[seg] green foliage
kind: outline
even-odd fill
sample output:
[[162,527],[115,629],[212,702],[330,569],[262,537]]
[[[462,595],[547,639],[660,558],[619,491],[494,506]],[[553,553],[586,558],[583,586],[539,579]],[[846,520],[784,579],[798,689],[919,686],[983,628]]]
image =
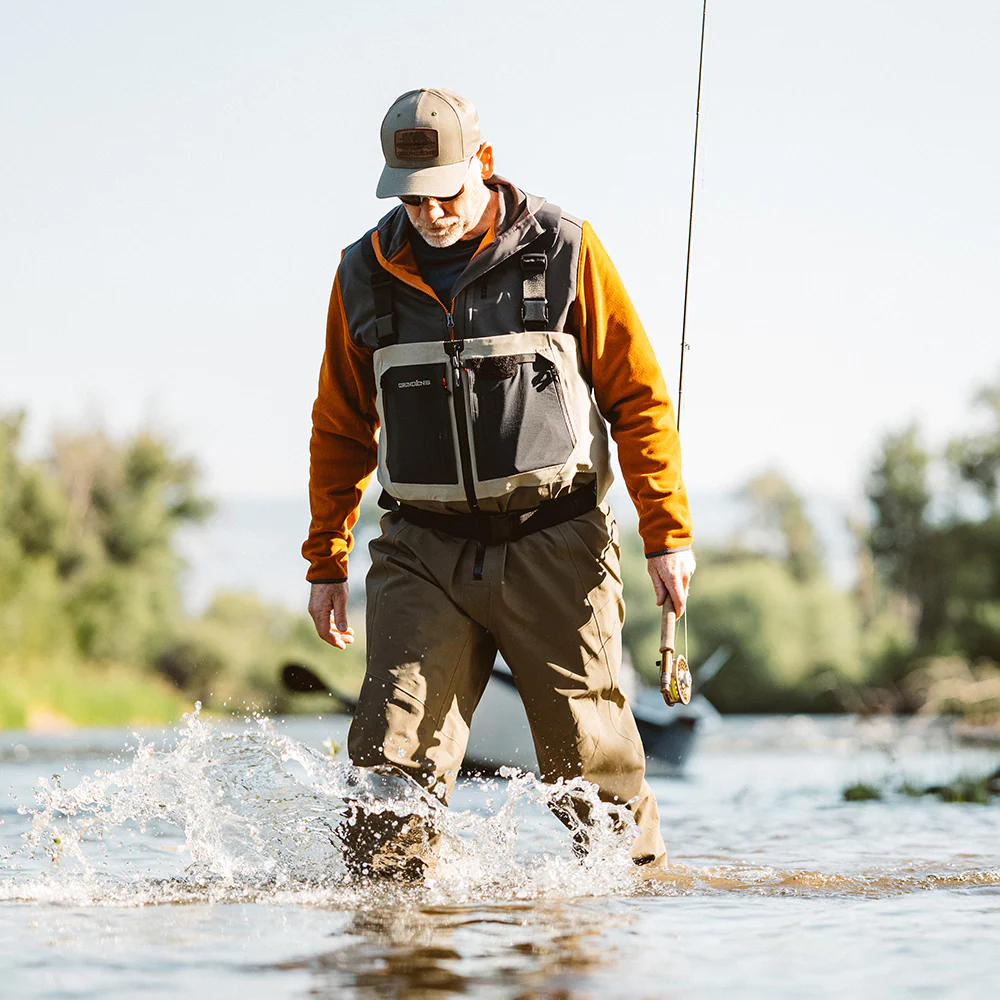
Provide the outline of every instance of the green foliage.
[[363,643],[338,655],[318,638],[308,617],[263,604],[251,594],[220,594],[200,619],[184,616],[176,577],[181,566],[172,546],[178,528],[205,520],[213,506],[197,491],[197,471],[191,460],[175,457],[164,441],[146,431],[119,443],[100,433],[57,435],[45,461],[27,461],[19,454],[22,414],[0,416],[0,725],[21,726],[36,720],[88,724],[167,721],[198,700],[213,708],[284,710],[290,700],[277,686],[281,663],[293,661],[325,669],[347,691],[357,688],[363,669]]
[[[732,657],[717,677],[703,691],[722,712],[772,712],[841,711],[862,701],[858,691],[868,683],[889,651],[908,643],[906,622],[883,607],[864,615],[855,594],[835,589],[824,573],[818,544],[801,500],[787,481],[770,471],[752,480],[743,493],[752,500],[754,533],[750,534],[763,551],[749,551],[746,534],[721,551],[698,546],[698,568],[693,581],[688,609],[689,657],[694,670],[721,646],[731,647]],[[637,669],[647,682],[656,684],[660,613],[653,603],[641,545],[634,532],[623,532],[623,576],[628,607],[623,638]]]
[[728,645],[735,651],[724,672],[706,687],[706,694],[720,710],[731,712],[817,711],[839,709],[836,697],[837,686],[862,683],[866,678],[867,664],[857,612],[850,595],[834,589],[823,577],[802,583],[787,566],[765,558],[704,561],[698,572],[695,609],[689,624],[693,662],[704,660],[719,646]]
[[884,801],[893,793],[908,798],[918,798],[930,795],[948,803],[964,803],[985,805],[1000,794],[1000,770],[986,775],[968,773],[960,774],[946,784],[927,786],[908,779],[894,781],[886,780],[881,785],[860,781],[846,786],[842,793],[844,801]]
[[[875,562],[889,584],[903,594],[917,610],[917,639],[901,666],[904,672],[927,656],[960,655],[970,663],[982,659],[1000,663],[1000,483],[1000,381],[978,393],[977,401],[985,407],[989,420],[983,432],[953,440],[940,454],[932,454],[921,445],[916,427],[886,438],[868,481],[868,493],[875,515],[869,541]],[[956,484],[945,494],[936,498],[928,484],[933,480]]]
[[870,783],[864,782],[858,782],[845,787],[842,794],[844,800],[849,802],[866,801],[878,801],[883,799],[883,790],[879,787]]
[[114,661],[138,665],[149,662],[177,625],[181,613],[176,577],[180,564],[172,549],[173,534],[184,524],[204,520],[212,506],[195,491],[196,470],[190,461],[172,457],[165,443],[147,432],[119,444],[101,433],[57,436],[49,459],[31,463],[20,458],[18,449],[23,417],[15,414],[0,421],[0,466],[4,474],[0,495],[0,613],[4,626],[0,649],[23,654],[56,655],[73,652],[87,661]]
[[68,725],[107,726],[124,724],[147,725],[169,723],[193,706],[188,698],[156,678],[130,667],[117,664],[96,664],[68,658],[46,656],[41,659],[19,656],[0,659],[0,728],[58,729]]
[[987,411],[990,424],[985,432],[958,439],[950,443],[946,452],[948,460],[963,481],[971,485],[995,513],[1000,502],[1000,379],[996,384],[982,388],[976,398],[976,403]]
[[237,710],[253,707],[269,711],[287,711],[295,705],[279,684],[279,668],[286,662],[302,663],[334,681],[347,692],[358,689],[364,670],[364,645],[361,639],[344,651],[335,651],[318,637],[309,617],[296,615],[279,606],[263,604],[256,595],[247,592],[231,593],[219,593],[201,618],[185,623],[175,639],[156,659],[156,668],[166,677],[211,708]]
[[821,549],[812,524],[807,516],[802,499],[783,475],[775,470],[769,470],[755,477],[744,487],[743,496],[751,502],[753,509],[753,529],[776,540],[769,545],[783,561],[794,578],[802,583],[819,578],[823,570]]
[[911,591],[922,576],[921,553],[928,543],[927,511],[931,500],[928,478],[929,455],[921,444],[917,428],[912,426],[903,432],[887,436],[867,483],[867,494],[875,510],[875,519],[870,536],[870,546],[876,564],[891,584],[905,591]]

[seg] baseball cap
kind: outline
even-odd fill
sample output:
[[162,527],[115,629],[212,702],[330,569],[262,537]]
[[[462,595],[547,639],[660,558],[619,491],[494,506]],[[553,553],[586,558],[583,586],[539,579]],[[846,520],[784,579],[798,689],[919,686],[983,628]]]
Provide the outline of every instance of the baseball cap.
[[477,152],[481,142],[478,115],[474,105],[458,93],[449,90],[424,88],[404,93],[393,103],[382,122],[381,141],[386,164],[379,180],[376,192],[378,199],[408,195],[438,197],[450,196],[462,187],[471,157]]

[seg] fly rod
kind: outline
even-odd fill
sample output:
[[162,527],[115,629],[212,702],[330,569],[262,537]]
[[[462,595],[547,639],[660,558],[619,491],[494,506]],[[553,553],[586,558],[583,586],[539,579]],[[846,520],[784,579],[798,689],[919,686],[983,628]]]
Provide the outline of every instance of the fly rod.
[[[676,611],[668,594],[662,605],[660,651],[660,691],[667,705],[689,704],[692,692],[692,679],[686,657],[675,654]],[[676,426],[679,435],[680,428],[685,355],[688,348],[686,335],[697,169],[697,161],[707,5],[707,0],[703,0],[699,57],[689,215],[682,315],[682,328],[676,412]]]

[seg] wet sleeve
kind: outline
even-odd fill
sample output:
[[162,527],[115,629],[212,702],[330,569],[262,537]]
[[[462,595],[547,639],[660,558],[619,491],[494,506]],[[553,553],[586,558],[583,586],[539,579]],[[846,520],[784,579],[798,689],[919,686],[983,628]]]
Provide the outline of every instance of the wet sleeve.
[[597,405],[610,425],[625,483],[639,517],[639,530],[647,557],[690,547],[692,539],[689,505],[681,474],[681,452],[672,403],[653,349],[616,270],[589,223],[584,223],[579,265],[577,296],[571,317],[577,328],[584,367],[593,385]]
[[347,577],[347,556],[353,544],[352,529],[357,521],[361,497],[377,464],[376,434],[378,423],[371,352],[357,346],[350,337],[338,276],[333,288],[328,316],[326,346],[319,377],[318,391],[312,414],[309,492],[312,524],[301,552],[310,564],[306,578],[311,582],[343,582]]

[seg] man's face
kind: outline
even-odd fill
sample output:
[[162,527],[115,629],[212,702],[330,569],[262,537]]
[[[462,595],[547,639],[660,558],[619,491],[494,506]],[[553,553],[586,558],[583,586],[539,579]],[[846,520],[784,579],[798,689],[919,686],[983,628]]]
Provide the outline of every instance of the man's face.
[[490,193],[483,180],[492,173],[492,160],[487,164],[482,148],[471,160],[465,179],[464,185],[457,197],[449,199],[423,198],[418,206],[403,203],[410,222],[425,242],[434,247],[443,248],[455,244],[476,227],[489,203]]

